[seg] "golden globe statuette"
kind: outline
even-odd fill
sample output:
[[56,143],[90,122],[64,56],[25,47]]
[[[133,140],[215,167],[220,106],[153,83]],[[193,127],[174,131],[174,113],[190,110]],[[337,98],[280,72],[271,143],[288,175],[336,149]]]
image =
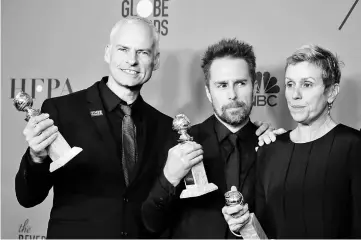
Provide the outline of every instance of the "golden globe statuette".
[[[50,158],[53,162],[50,165],[50,172],[52,172],[63,166],[68,162],[74,157],[82,151],[82,148],[76,147],[71,148],[62,135],[59,132],[58,135],[54,141],[49,145],[47,150]],[[36,109],[32,109],[33,99],[26,93],[21,91],[14,97],[14,107],[19,111],[27,112],[25,120],[28,121],[32,117],[40,115],[40,110]]]
[[[254,214],[255,213],[250,213],[250,217],[248,222],[241,228],[240,233],[244,240],[245,239],[268,239],[259,222]],[[232,206],[240,204],[240,205],[244,205],[244,199],[241,193],[239,192],[235,186],[232,186],[230,191],[229,191],[225,193],[225,197],[226,205],[228,206]],[[236,217],[238,216],[233,216]]]
[[[212,183],[208,183],[208,181],[205,170],[203,162],[202,161],[192,167],[190,172],[185,176],[184,181],[187,188],[181,192],[180,198],[187,198],[200,196],[218,189],[216,185]],[[173,129],[177,131],[180,135],[178,142],[182,144],[188,141],[192,141],[194,139],[186,132],[190,127],[190,122],[188,118],[183,114],[179,114],[174,117],[173,123]]]

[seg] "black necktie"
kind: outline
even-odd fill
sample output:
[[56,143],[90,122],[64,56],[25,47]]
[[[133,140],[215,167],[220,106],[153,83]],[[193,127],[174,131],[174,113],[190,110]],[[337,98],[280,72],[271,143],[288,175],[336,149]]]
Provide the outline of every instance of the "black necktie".
[[229,135],[228,139],[230,142],[232,146],[232,150],[226,163],[226,176],[227,190],[229,191],[231,188],[231,186],[235,186],[239,189],[239,178],[240,172],[239,174],[240,166],[240,155],[238,147],[238,136],[234,133]]
[[124,105],[120,105],[123,112],[125,114],[122,121],[122,164],[125,181],[125,182],[127,186],[129,185],[129,181],[130,175],[133,169],[137,159],[136,138],[136,127],[131,116],[131,110],[130,106]]

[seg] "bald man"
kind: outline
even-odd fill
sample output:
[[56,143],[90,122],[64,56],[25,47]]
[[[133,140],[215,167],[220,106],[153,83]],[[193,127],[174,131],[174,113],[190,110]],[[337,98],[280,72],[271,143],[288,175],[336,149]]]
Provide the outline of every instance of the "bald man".
[[[45,100],[40,111],[44,114],[31,118],[23,132],[29,146],[21,161],[20,168],[16,176],[16,193],[19,203],[26,208],[33,207],[43,202],[53,186],[54,198],[47,233],[47,238],[133,238],[154,237],[145,230],[140,217],[140,206],[149,193],[152,183],[160,172],[162,163],[167,159],[167,151],[175,141],[169,140],[172,136],[172,119],[157,110],[145,102],[140,95],[141,88],[150,78],[159,65],[159,35],[150,21],[135,17],[122,20],[115,24],[111,32],[109,44],[106,46],[104,59],[109,65],[109,76],[104,77],[89,88],[69,95]],[[48,168],[51,162],[46,150],[60,132],[71,146],[81,147],[83,151],[62,167],[51,173]]]

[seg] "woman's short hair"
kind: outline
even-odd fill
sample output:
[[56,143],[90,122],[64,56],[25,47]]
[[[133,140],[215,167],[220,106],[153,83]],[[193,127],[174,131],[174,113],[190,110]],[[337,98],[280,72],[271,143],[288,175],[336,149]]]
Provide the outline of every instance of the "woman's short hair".
[[286,65],[285,70],[290,65],[295,65],[301,62],[308,62],[313,64],[319,67],[322,71],[322,77],[325,88],[327,88],[334,84],[339,84],[341,76],[340,66],[341,62],[339,61],[337,56],[333,54],[328,50],[319,46],[315,45],[304,45],[293,53],[290,57],[288,57],[286,61]]

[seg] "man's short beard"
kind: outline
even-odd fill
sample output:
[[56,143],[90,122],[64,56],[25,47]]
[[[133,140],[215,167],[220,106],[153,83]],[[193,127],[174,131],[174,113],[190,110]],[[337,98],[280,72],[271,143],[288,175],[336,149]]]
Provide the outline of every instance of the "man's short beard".
[[[241,125],[248,119],[252,109],[252,105],[248,106],[243,102],[241,101],[236,101],[221,107],[221,113],[220,113],[213,107],[216,114],[221,120],[230,125],[235,127]],[[227,115],[226,110],[230,108],[240,108],[241,113],[237,114],[237,115],[229,113]]]

